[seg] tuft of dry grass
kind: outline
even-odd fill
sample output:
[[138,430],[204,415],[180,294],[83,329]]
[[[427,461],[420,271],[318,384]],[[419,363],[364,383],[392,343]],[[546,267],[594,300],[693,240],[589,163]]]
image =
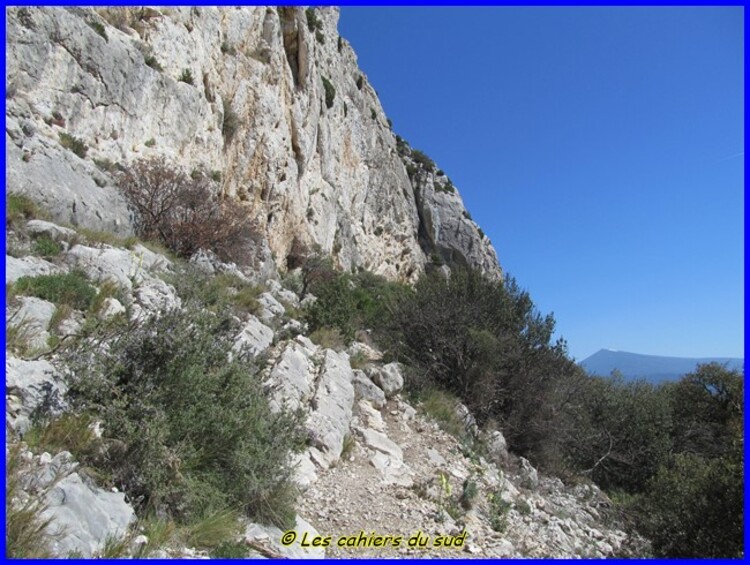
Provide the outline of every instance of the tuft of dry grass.
[[40,496],[26,495],[22,490],[22,477],[25,464],[21,456],[21,444],[17,444],[10,446],[6,456],[6,558],[48,558],[52,556],[49,548],[52,537],[48,532],[51,519],[42,517],[45,507]]

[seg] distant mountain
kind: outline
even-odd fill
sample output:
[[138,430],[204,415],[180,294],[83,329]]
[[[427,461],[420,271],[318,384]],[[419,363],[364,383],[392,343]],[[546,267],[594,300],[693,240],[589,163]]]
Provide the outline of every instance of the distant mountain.
[[647,355],[614,350],[602,349],[579,363],[591,375],[608,376],[616,369],[620,371],[626,379],[632,379],[641,378],[653,383],[679,379],[683,375],[694,371],[697,365],[713,362],[724,364],[730,369],[737,369],[744,372],[744,359],[738,358],[715,357],[707,358],[688,358]]

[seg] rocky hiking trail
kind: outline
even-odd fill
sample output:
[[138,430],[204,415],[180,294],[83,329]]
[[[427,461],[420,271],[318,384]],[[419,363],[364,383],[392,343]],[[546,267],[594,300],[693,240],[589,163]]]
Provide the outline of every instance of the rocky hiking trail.
[[[501,431],[480,432],[467,408],[446,396],[438,412],[456,435],[447,432],[430,415],[430,407],[407,401],[401,364],[383,362],[383,354],[371,345],[356,340],[347,349],[318,346],[305,336],[306,324],[291,317],[315,297],[300,297],[274,279],[262,283],[256,315],[246,315],[234,340],[234,352],[256,359],[271,407],[302,411],[308,436],[306,449],[294,458],[295,480],[300,490],[293,544],[282,545],[283,530],[245,521],[240,539],[252,557],[605,557],[637,555],[644,541],[622,531],[613,518],[608,497],[592,484],[565,485],[558,479],[541,476],[528,461],[509,453]],[[41,230],[62,246],[52,263],[27,252],[6,257],[6,284],[42,273],[82,273],[102,293],[108,280],[118,281],[127,311],[115,297],[103,299],[97,317],[128,316],[134,323],[182,306],[174,287],[163,280],[176,266],[168,257],[139,245],[127,249],[107,244],[88,242],[52,223],[33,220],[8,239],[21,251],[29,245],[23,234]],[[122,492],[97,485],[67,451],[34,453],[23,447],[19,455],[27,469],[22,476],[21,497],[44,496],[53,528],[65,527],[66,534],[56,541],[55,554],[98,555],[107,539],[128,534],[133,555],[148,538],[140,532],[133,507]],[[43,404],[49,391],[66,392],[63,368],[53,349],[44,353],[47,341],[77,333],[90,313],[71,308],[63,324],[50,323],[57,307],[50,302],[21,294],[12,301],[5,318],[11,325],[21,319],[33,329],[39,360],[8,351],[6,359],[6,422],[10,437],[29,429],[33,412]],[[208,275],[244,277],[235,265],[223,263],[210,254],[200,253],[190,263]],[[209,557],[208,551],[188,546],[169,545],[151,551],[152,557]],[[418,534],[421,545],[409,547],[409,539]]]

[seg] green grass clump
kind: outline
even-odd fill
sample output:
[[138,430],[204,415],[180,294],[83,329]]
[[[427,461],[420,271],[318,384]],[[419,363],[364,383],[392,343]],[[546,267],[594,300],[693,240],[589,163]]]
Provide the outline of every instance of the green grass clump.
[[501,491],[498,490],[488,495],[489,510],[488,517],[491,528],[497,532],[504,533],[508,526],[508,514],[511,508],[511,504],[502,500]]
[[155,70],[160,72],[163,71],[163,68],[158,61],[155,56],[149,54],[144,56],[144,63],[148,66]]
[[64,450],[69,451],[77,458],[81,458],[93,452],[94,444],[98,441],[91,426],[93,420],[87,415],[78,415],[67,413],[45,422],[38,421],[24,434],[24,440],[32,451],[39,453],[45,452],[56,453]]
[[54,257],[60,254],[62,250],[61,245],[48,236],[45,235],[40,237],[35,241],[32,249],[32,253],[39,256],[47,258]]
[[191,85],[194,85],[194,79],[192,73],[190,69],[184,69],[178,79],[180,82],[184,82]]
[[84,310],[88,309],[96,296],[96,289],[89,284],[84,274],[77,271],[64,274],[41,275],[34,277],[25,276],[18,279],[13,286],[13,293],[37,297],[54,303],[58,305],[65,304],[75,309]]
[[465,427],[456,411],[456,406],[459,400],[454,396],[435,387],[424,392],[422,398],[421,407],[424,412],[438,423],[443,430],[460,439],[466,434]]
[[42,496],[31,496],[23,498],[19,495],[23,492],[23,471],[24,463],[21,457],[20,445],[10,446],[6,459],[6,499],[5,503],[6,517],[5,525],[6,557],[11,558],[48,558],[52,556],[49,547],[52,540],[47,528],[51,522],[50,518],[45,519],[43,515],[45,507],[42,501]]
[[325,348],[340,350],[345,347],[345,341],[338,328],[330,327],[321,327],[312,332],[309,337],[315,344]]
[[33,200],[26,196],[18,193],[11,192],[6,195],[6,226],[17,228],[24,222],[33,219],[40,218],[44,215],[37,204]]

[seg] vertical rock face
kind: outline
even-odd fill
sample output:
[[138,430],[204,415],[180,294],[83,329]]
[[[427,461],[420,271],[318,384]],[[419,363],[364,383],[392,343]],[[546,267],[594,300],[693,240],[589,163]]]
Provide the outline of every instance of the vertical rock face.
[[[279,269],[293,267],[300,256],[315,249],[331,254],[342,269],[362,267],[393,279],[414,280],[434,258],[501,276],[494,249],[466,216],[459,194],[436,190],[438,176],[422,169],[409,176],[410,157],[400,150],[375,92],[358,66],[355,52],[337,32],[338,9],[242,7],[226,8],[134,9],[24,8],[7,11],[7,48],[6,178],[9,191],[24,192],[48,206],[57,220],[123,233],[133,230],[127,207],[112,185],[108,169],[140,158],[162,156],[190,171],[199,167],[219,174],[222,192],[242,202],[264,232]],[[71,151],[71,139],[84,143],[87,150]]]

